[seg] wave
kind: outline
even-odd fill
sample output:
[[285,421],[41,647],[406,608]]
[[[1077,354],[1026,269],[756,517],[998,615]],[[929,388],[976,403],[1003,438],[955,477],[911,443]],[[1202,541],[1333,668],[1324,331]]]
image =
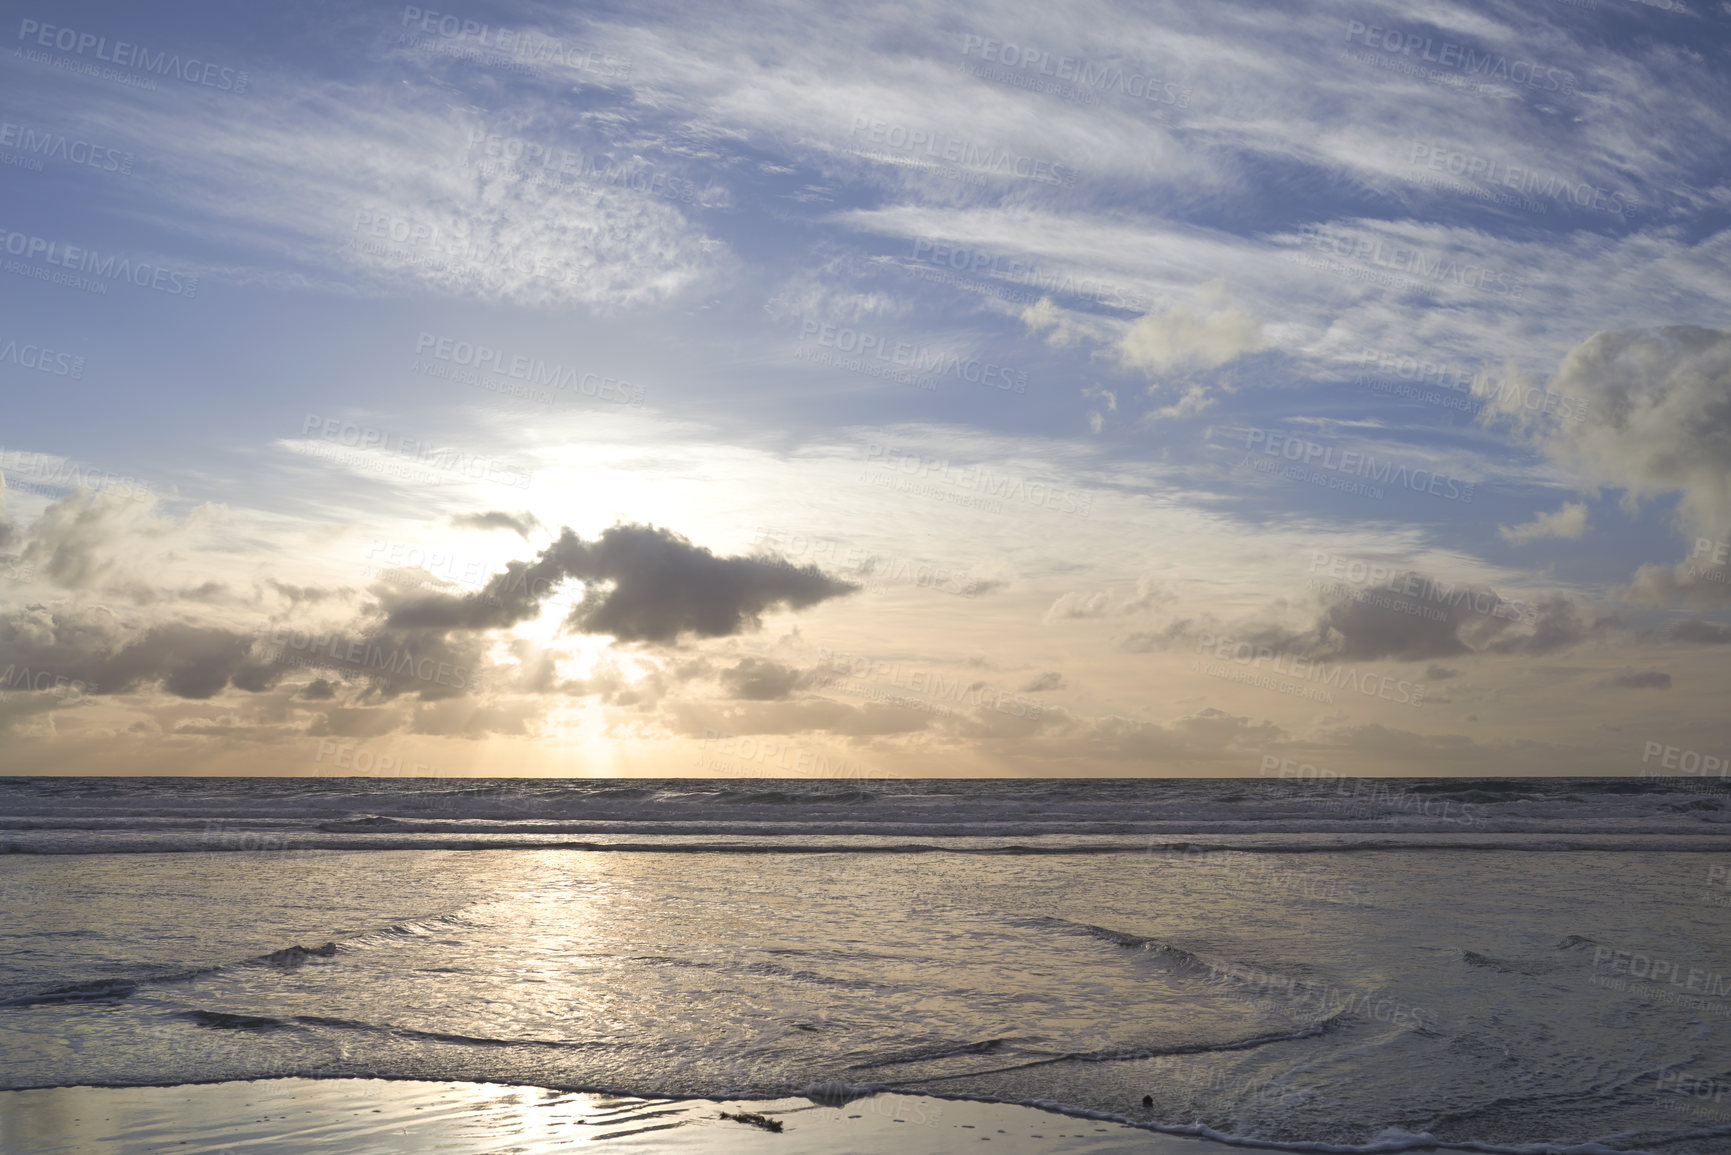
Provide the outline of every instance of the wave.
[[[1292,1030],[1265,1033],[1234,1040],[1189,1043],[1166,1046],[1117,1048],[1097,1051],[1036,1054],[1021,1062],[999,1067],[972,1070],[951,1074],[904,1078],[896,1084],[925,1084],[1021,1071],[1067,1062],[1101,1063],[1142,1061],[1172,1057],[1237,1052],[1319,1037],[1340,1028],[1342,1015],[1336,1016]],[[966,1048],[932,1058],[950,1057],[970,1053]],[[916,1057],[868,1065],[924,1061]]]
[[0,1000],[0,1007],[22,1007],[93,1002],[118,1002],[128,998],[140,987],[138,982],[129,980],[101,979],[61,986],[37,993]]
[[630,961],[652,965],[706,971],[719,973],[783,979],[803,984],[825,987],[862,990],[882,990],[885,984],[869,980],[840,978],[805,969],[796,969],[765,961],[742,964],[683,958],[661,955],[633,956]]
[[313,963],[334,958],[344,949],[358,949],[404,936],[425,936],[435,928],[459,922],[460,916],[454,913],[428,919],[395,924],[376,931],[364,932],[347,941],[345,948],[332,941],[310,948],[296,944],[263,954],[222,963],[154,973],[134,978],[85,980],[0,1000],[0,1008],[87,1002],[115,1003],[127,1000],[143,986],[186,982],[235,967],[267,967],[280,970],[294,970]]

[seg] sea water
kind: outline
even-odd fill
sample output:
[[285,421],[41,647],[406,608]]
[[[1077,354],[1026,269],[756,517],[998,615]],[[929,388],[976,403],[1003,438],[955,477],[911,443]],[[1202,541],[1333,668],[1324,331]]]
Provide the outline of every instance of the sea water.
[[1731,1151],[1731,803],[1703,780],[1289,781],[560,781],[8,779],[0,782],[0,986],[0,1088],[167,1084],[291,1077],[420,1079],[643,1097],[846,1100],[879,1092],[1024,1103],[1241,1142],[1393,1150],[1449,1143],[1499,1150]]

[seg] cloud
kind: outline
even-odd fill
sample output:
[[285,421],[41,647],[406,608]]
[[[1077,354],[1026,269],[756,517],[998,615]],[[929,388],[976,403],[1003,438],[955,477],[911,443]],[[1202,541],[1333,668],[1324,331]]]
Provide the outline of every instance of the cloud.
[[149,626],[122,622],[111,610],[74,607],[55,609],[34,605],[0,616],[0,665],[51,672],[54,676],[85,683],[93,694],[117,694],[159,684],[164,691],[179,698],[207,700],[231,685],[256,694],[273,687],[285,671],[255,658],[253,636],[219,626],[168,623]]
[[1099,618],[1114,615],[1130,615],[1153,611],[1175,601],[1177,595],[1152,577],[1145,576],[1139,579],[1134,594],[1120,601],[1102,590],[1091,593],[1071,592],[1059,596],[1046,611],[1042,620],[1048,623],[1065,619],[1080,619]]
[[54,502],[23,532],[22,562],[60,588],[78,591],[136,586],[136,575],[142,558],[185,544],[205,523],[221,520],[224,510],[219,506],[200,506],[183,522],[173,522],[157,514],[155,497],[119,488],[77,492]]
[[1581,472],[1587,480],[1624,488],[1629,502],[1675,491],[1681,495],[1678,513],[1682,526],[1700,534],[1721,538],[1731,526],[1731,332],[1695,326],[1674,326],[1657,329],[1596,333],[1569,353],[1549,387],[1553,392],[1585,400],[1585,418],[1558,422],[1540,436],[1543,449],[1557,460]]
[[1460,671],[1437,664],[1429,665],[1424,674],[1424,679],[1431,682],[1447,680],[1457,676]]
[[1164,770],[1182,766],[1202,767],[1229,758],[1237,761],[1250,752],[1263,750],[1287,736],[1278,724],[1207,708],[1164,725],[1112,715],[1090,719],[1073,715],[1057,707],[1045,707],[1037,721],[984,711],[960,732],[991,747],[1006,760],[1041,767],[1044,774],[1059,769],[1126,763]]
[[1587,505],[1583,502],[1565,504],[1555,512],[1538,514],[1533,520],[1513,526],[1499,526],[1498,533],[1503,540],[1514,545],[1521,545],[1545,538],[1579,539],[1589,526]]
[[1692,561],[1674,565],[1644,564],[1638,568],[1631,583],[1618,592],[1632,602],[1670,608],[1721,609],[1731,604],[1731,570],[1718,566],[1709,568]]
[[[1017,316],[1029,332],[1035,334],[1047,332],[1046,343],[1053,348],[1065,348],[1084,339],[1104,340],[1104,329],[1082,317],[1056,306],[1050,297],[1042,297],[1034,304],[1023,308]],[[1108,407],[1115,408],[1115,402]]]
[[527,540],[532,530],[542,528],[542,523],[532,512],[524,511],[514,514],[493,510],[482,513],[452,516],[450,524],[453,528],[485,530],[508,529]]
[[730,697],[743,700],[766,701],[786,698],[801,682],[802,676],[800,670],[770,661],[747,656],[734,666],[721,672],[720,680]]
[[609,634],[621,642],[673,643],[684,633],[704,637],[730,636],[760,627],[762,613],[776,605],[798,610],[859,589],[855,584],[829,577],[813,565],[798,568],[779,558],[719,556],[668,530],[642,525],[615,525],[587,544],[568,528],[532,562],[512,561],[478,593],[462,597],[439,593],[406,597],[392,607],[387,621],[392,627],[438,630],[483,630],[504,628],[537,616],[543,599],[564,579],[584,582],[584,596],[565,621],[568,628],[587,634]]
[[1182,367],[1216,368],[1263,347],[1262,325],[1235,305],[1226,305],[1224,283],[1216,281],[1205,287],[1198,298],[1204,307],[1214,306],[1210,312],[1201,312],[1187,305],[1179,305],[1164,313],[1151,311],[1133,322],[1117,343],[1119,361],[1126,367],[1152,374]]
[[[1160,421],[1196,416],[1212,407],[1217,399],[1208,395],[1205,385],[1196,384],[1189,387],[1177,402],[1144,413],[1139,420],[1143,426],[1151,426]],[[1150,386],[1150,393],[1157,387]]]
[[1023,684],[1020,688],[1020,692],[1031,693],[1062,689],[1067,685],[1066,680],[1062,674],[1056,671],[1043,673]]
[[1669,673],[1654,671],[1623,670],[1609,678],[1605,684],[1612,687],[1638,689],[1645,688],[1669,690],[1672,684],[1672,679]]
[[741,702],[719,710],[715,704],[680,700],[670,704],[670,724],[680,733],[692,737],[707,737],[716,734],[786,734],[821,731],[844,737],[869,738],[915,733],[931,727],[940,715],[911,705],[868,702],[858,706],[823,698],[806,698],[797,700]]
[[1579,604],[1565,595],[1553,595],[1530,606],[1507,601],[1488,587],[1440,582],[1413,571],[1398,575],[1383,585],[1335,595],[1305,628],[1257,617],[1228,622],[1181,617],[1159,628],[1132,632],[1119,645],[1130,652],[1155,652],[1210,638],[1239,647],[1250,645],[1253,653],[1284,654],[1318,660],[1389,660],[1415,662],[1473,654],[1544,655],[1580,644],[1616,621],[1606,614],[1589,619]]
[[1700,618],[1693,618],[1675,623],[1666,631],[1665,636],[1668,640],[1699,644],[1716,645],[1731,644],[1731,625],[1707,621]]

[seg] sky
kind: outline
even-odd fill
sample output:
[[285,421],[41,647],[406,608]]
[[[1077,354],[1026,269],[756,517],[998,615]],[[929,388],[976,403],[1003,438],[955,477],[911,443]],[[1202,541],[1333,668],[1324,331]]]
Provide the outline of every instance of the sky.
[[934,777],[1725,774],[1731,752],[1731,129],[1730,4],[1671,0],[1254,4],[467,3],[456,9],[326,3],[133,5],[25,0],[0,25],[0,774],[125,774]]

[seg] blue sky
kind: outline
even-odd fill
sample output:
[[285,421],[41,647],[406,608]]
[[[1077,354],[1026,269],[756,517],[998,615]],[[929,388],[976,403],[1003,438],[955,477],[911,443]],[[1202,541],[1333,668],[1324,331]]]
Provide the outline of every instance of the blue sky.
[[1275,762],[1349,774],[1635,773],[1711,765],[1731,750],[1722,708],[1731,601],[1731,201],[1724,5],[1595,0],[1576,5],[1037,6],[666,5],[228,6],[8,5],[0,113],[0,382],[8,403],[0,437],[0,718],[5,772],[341,773],[383,765],[450,774],[1255,775]]

